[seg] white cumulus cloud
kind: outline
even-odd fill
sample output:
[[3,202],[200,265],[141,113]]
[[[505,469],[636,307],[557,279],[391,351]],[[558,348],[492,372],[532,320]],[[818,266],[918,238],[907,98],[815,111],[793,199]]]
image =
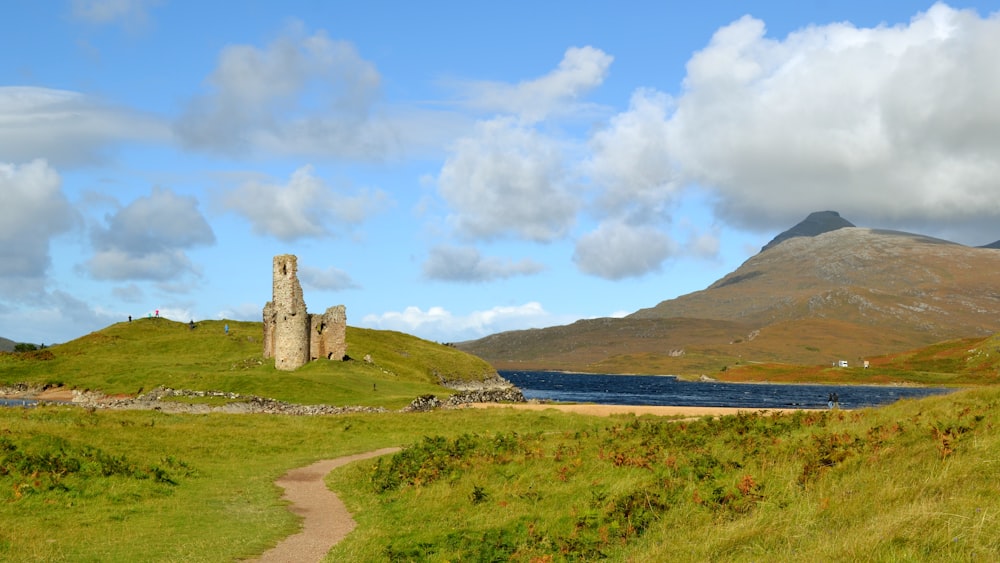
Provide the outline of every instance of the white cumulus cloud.
[[659,269],[665,260],[678,252],[676,243],[666,234],[650,226],[636,226],[615,222],[602,223],[596,230],[581,237],[577,242],[573,260],[582,272],[602,278],[613,280],[640,276]]
[[132,110],[110,105],[94,98],[70,91],[35,87],[7,86],[0,88],[0,153],[8,162],[25,162],[40,158],[55,166],[74,166],[98,162],[106,158],[106,152],[115,145],[125,142],[156,142],[170,139],[169,128],[160,119]]
[[299,268],[299,278],[304,286],[321,290],[339,291],[349,289],[355,289],[360,287],[351,277],[347,272],[332,266],[324,269],[308,266],[303,266]]
[[589,141],[591,152],[590,158],[582,165],[599,191],[594,213],[607,216],[631,216],[632,221],[657,221],[665,210],[666,204],[675,197],[679,184],[676,170],[670,158],[668,120],[671,108],[670,97],[653,90],[641,89],[635,92],[626,111],[614,116],[605,128],[597,130]]
[[589,46],[568,48],[557,68],[543,76],[515,84],[496,82],[473,82],[463,86],[470,105],[481,110],[498,113],[515,115],[529,122],[537,121],[556,113],[566,113],[567,107],[580,100],[582,96],[604,82],[613,58],[599,49]]
[[300,24],[292,24],[279,37],[264,47],[245,44],[229,45],[221,51],[216,68],[206,79],[207,92],[190,100],[173,128],[187,148],[234,155],[300,155],[314,157],[371,160],[382,160],[438,146],[454,135],[468,121],[450,113],[401,105],[385,106],[381,99],[381,77],[374,64],[362,57],[352,43],[331,38],[322,30],[307,35]]
[[580,203],[572,191],[571,181],[564,166],[563,157],[556,142],[511,118],[498,118],[477,124],[475,135],[457,140],[438,177],[439,192],[454,210],[451,220],[460,234],[470,238],[486,239],[509,235],[540,242],[550,241],[563,236],[574,221]]
[[747,16],[719,30],[708,45],[690,59],[683,92],[675,101],[676,110],[669,119],[668,154],[686,180],[713,189],[718,197],[718,211],[723,219],[738,226],[764,228],[788,226],[814,210],[835,209],[854,221],[889,227],[929,223],[939,228],[993,225],[1000,215],[1000,104],[1000,73],[996,73],[996,53],[1000,52],[1000,12],[984,18],[972,10],[956,10],[940,2],[903,25],[861,28],[845,23],[806,27],[781,39],[766,37],[764,22]]
[[246,218],[252,225],[254,232],[288,242],[304,238],[316,238],[327,237],[343,231],[345,225],[349,227],[360,224],[373,214],[381,210],[389,203],[388,196],[380,190],[359,190],[352,194],[334,188],[315,175],[311,166],[306,165],[294,171],[286,184],[272,184],[251,180],[238,187],[227,192],[221,198],[222,206]]
[[423,266],[424,275],[431,279],[465,282],[484,282],[508,278],[513,276],[534,274],[544,270],[544,265],[527,259],[513,261],[492,257],[485,257],[474,247],[439,246],[432,249]]
[[0,285],[6,298],[38,293],[44,284],[46,272],[51,263],[50,244],[53,238],[74,228],[80,221],[80,217],[64,195],[60,175],[45,160],[35,160],[21,165],[0,163],[0,262],[3,266],[0,270]]
[[117,280],[149,280],[164,281],[175,280],[189,273],[196,273],[198,269],[185,254],[187,249],[215,244],[215,235],[199,209],[195,197],[182,196],[166,188],[153,188],[150,195],[139,198],[105,218],[107,226],[96,226],[90,234],[96,253],[84,266],[96,279]]

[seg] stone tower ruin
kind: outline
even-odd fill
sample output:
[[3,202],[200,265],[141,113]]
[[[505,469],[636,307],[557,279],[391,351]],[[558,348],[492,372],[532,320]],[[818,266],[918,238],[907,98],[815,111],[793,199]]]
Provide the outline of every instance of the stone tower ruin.
[[321,315],[308,314],[300,283],[297,277],[297,258],[294,254],[276,255],[273,260],[273,274],[272,299],[263,308],[263,354],[265,359],[274,357],[276,369],[288,371],[294,370],[308,362],[320,358],[340,360],[346,356],[346,308],[342,305],[330,307]]

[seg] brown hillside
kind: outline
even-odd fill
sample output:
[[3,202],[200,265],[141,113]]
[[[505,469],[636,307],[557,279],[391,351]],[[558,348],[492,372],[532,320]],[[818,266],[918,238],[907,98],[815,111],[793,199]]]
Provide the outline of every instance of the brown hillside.
[[827,318],[925,336],[917,340],[928,342],[965,336],[984,336],[995,331],[1000,323],[1000,289],[996,284],[1000,270],[1000,253],[992,249],[974,248],[918,235],[861,228],[844,228],[817,236],[790,239],[749,259],[736,270],[704,290],[683,296],[634,313],[634,318],[665,318],[680,316],[744,321],[763,327],[779,321],[807,318]]
[[600,318],[577,321],[573,324],[548,328],[506,332],[489,336],[477,341],[458,344],[458,347],[481,355],[498,369],[529,369],[543,366],[547,369],[601,371],[596,366],[613,358],[628,355],[674,358],[682,357],[686,352],[685,348],[694,345],[708,347],[743,339],[751,329],[743,323],[716,320],[675,318],[663,319]]
[[622,319],[598,319],[545,329],[502,333],[458,346],[484,358],[500,369],[508,368],[680,374],[707,373],[734,363],[759,361],[822,364],[838,359],[851,360],[912,349],[948,339],[986,336],[1000,329],[1000,252],[994,249],[974,248],[924,236],[899,232],[850,227],[815,235],[790,238],[750,258],[735,271],[703,290],[662,302]]

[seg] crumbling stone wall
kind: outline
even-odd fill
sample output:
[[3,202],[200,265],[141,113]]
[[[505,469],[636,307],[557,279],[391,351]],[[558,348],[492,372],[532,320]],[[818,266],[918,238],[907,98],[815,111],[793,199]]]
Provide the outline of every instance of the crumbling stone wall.
[[346,354],[346,309],[344,305],[339,305],[328,308],[322,315],[310,315],[311,322],[310,339],[310,360],[322,358],[334,360],[342,360]]
[[322,315],[310,315],[307,310],[300,284],[297,277],[297,259],[295,255],[286,254],[273,257],[273,271],[272,300],[266,304],[263,310],[263,354],[265,358],[274,358],[276,369],[291,371],[314,359],[323,358],[341,360],[346,354],[346,308],[342,305],[331,307]]

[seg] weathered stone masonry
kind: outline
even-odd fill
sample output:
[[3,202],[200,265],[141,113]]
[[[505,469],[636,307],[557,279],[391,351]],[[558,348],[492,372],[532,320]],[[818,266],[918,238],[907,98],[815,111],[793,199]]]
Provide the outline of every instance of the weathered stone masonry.
[[290,371],[296,369],[309,361],[321,358],[340,360],[346,355],[346,310],[343,304],[331,307],[321,315],[308,314],[300,283],[297,277],[297,259],[295,255],[286,254],[273,257],[273,279],[272,300],[266,304],[263,310],[263,358],[274,358],[276,369]]

